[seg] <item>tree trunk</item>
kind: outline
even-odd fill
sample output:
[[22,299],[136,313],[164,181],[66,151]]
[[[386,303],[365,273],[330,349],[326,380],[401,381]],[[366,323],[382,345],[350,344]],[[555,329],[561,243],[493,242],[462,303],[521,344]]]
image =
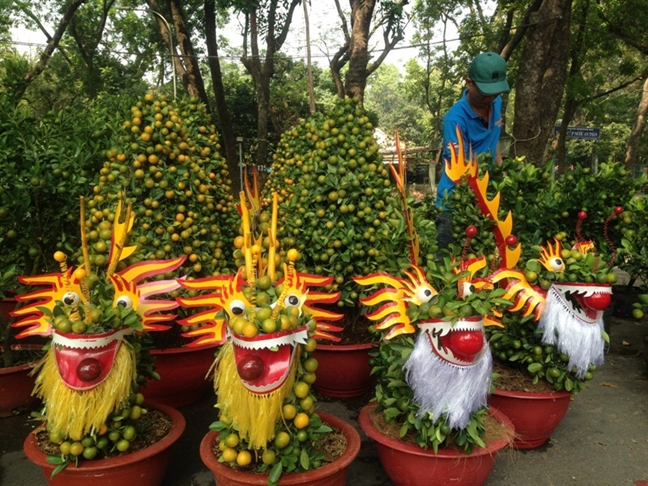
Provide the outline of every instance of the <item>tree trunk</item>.
[[307,54],[307,74],[308,78],[309,100],[309,105],[310,113],[314,114],[316,109],[314,91],[312,71],[311,51],[310,42],[310,28],[308,10],[306,1],[303,2],[303,7],[305,23],[306,40]]
[[644,83],[639,105],[638,108],[638,112],[636,121],[632,129],[628,142],[628,146],[625,159],[625,162],[630,170],[634,169],[634,165],[636,161],[637,153],[642,132],[645,124],[646,116],[648,112],[648,76]]
[[171,62],[174,68],[175,74],[178,78],[183,79],[186,75],[186,71],[182,61],[181,57],[177,55],[175,43],[173,41],[172,35],[156,0],[146,0],[149,9],[156,13],[152,15],[154,16],[161,35],[168,47],[171,55]]
[[369,59],[368,45],[369,35],[369,31],[375,5],[375,0],[350,0],[352,12],[350,52],[349,59],[349,66],[346,78],[345,87],[345,94],[350,97],[358,97],[362,101],[367,80],[367,67]]
[[22,83],[13,95],[16,101],[21,99],[30,83],[39,75],[43,72],[50,58],[56,49],[69,24],[79,7],[84,4],[87,0],[74,0],[69,4],[67,9],[60,20],[57,28],[52,38],[49,42],[41,55],[39,60],[33,67],[24,77]]
[[570,41],[570,21],[572,0],[545,0],[537,12],[530,16],[532,24],[528,31],[525,46],[522,53],[516,86],[514,133],[514,155],[525,156],[530,162],[542,166],[548,138],[553,134],[554,126],[564,92],[567,78],[567,69]]
[[[282,47],[286,39],[295,9],[301,0],[291,0],[286,13],[277,14],[278,0],[270,0],[267,12],[264,12],[265,24],[263,34],[266,40],[265,51],[265,60],[261,61],[259,46],[260,30],[258,22],[257,8],[253,6],[246,12],[249,28],[251,56],[248,56],[246,43],[244,46],[244,51],[241,61],[253,78],[255,85],[258,109],[257,114],[257,146],[256,163],[260,165],[266,165],[269,152],[269,131],[268,127],[270,106],[270,83],[274,73],[274,56]],[[278,26],[279,18],[282,23]]]
[[183,55],[183,63],[185,67],[185,74],[181,78],[184,86],[190,96],[197,97],[206,107],[208,113],[211,113],[210,105],[206,93],[202,76],[200,72],[198,60],[193,47],[187,28],[180,0],[170,0],[173,24],[176,32],[176,36],[179,48]]
[[222,142],[224,147],[231,182],[232,193],[236,193],[241,186],[240,173],[238,166],[238,159],[236,149],[236,139],[233,131],[230,114],[226,103],[225,94],[220,63],[216,33],[215,4],[214,0],[206,0],[204,5],[205,17],[206,41],[208,56],[208,60],[213,88],[215,99],[215,106],[221,129]]

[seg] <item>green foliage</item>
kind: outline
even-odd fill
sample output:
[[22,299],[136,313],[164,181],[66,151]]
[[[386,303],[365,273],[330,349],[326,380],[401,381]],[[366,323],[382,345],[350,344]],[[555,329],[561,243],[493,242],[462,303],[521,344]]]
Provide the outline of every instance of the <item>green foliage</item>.
[[619,253],[622,260],[622,268],[629,273],[630,277],[629,285],[633,285],[638,280],[644,282],[648,282],[648,205],[644,195],[639,195],[629,202],[625,207],[626,210],[621,215],[623,226],[622,232],[623,236]]
[[[75,249],[79,247],[80,232],[78,222],[79,197],[85,193],[89,174],[97,170],[100,153],[110,133],[111,116],[105,106],[80,100],[60,110],[51,110],[41,116],[35,115],[27,102],[15,106],[10,95],[4,92],[0,97],[0,194],[0,269],[14,264],[17,275],[31,275],[56,270],[51,255],[58,249]],[[5,71],[7,77],[11,72]]]
[[237,232],[238,218],[230,188],[227,166],[221,154],[215,128],[205,110],[194,98],[168,102],[165,97],[148,93],[131,107],[130,114],[123,120],[122,127],[107,145],[102,169],[95,172],[92,198],[87,203],[86,219],[91,263],[100,268],[105,268],[116,207],[120,198],[132,202],[137,221],[129,235],[128,245],[137,245],[136,251],[120,265],[127,265],[147,259],[164,259],[185,254],[189,256],[181,270],[183,274],[195,276],[229,273],[233,268],[230,246]]
[[418,417],[419,406],[413,400],[413,392],[406,382],[403,367],[414,347],[414,339],[410,336],[391,340],[382,340],[378,349],[371,351],[372,374],[376,379],[375,397],[378,404],[376,411],[382,412],[387,423],[400,426],[400,437],[410,436],[420,447],[427,448],[431,447],[436,452],[441,448],[453,445],[469,454],[475,445],[484,447],[483,436],[485,432],[484,425],[485,408],[473,413],[465,429],[453,429],[448,425],[445,417],[433,417],[429,412]]
[[[278,150],[274,155],[273,172],[264,190],[266,197],[276,190],[283,201],[280,210],[281,227],[279,237],[283,248],[297,248],[303,257],[297,262],[300,268],[319,275],[332,275],[336,279],[329,290],[343,292],[337,305],[356,306],[359,295],[351,276],[367,275],[377,271],[397,273],[409,265],[408,241],[402,204],[394,187],[390,181],[388,168],[384,165],[372,134],[373,126],[365,112],[354,99],[338,100],[334,110],[315,114],[284,134]],[[426,239],[432,229],[427,225],[428,233],[421,238],[423,245],[430,245],[435,241]],[[433,253],[427,246],[420,254]]]
[[[506,328],[486,328],[489,343],[494,359],[507,366],[519,370],[530,378],[533,384],[537,384],[541,380],[548,382],[557,391],[569,391],[577,394],[593,376],[595,366],[591,365],[584,379],[579,379],[567,366],[569,359],[568,355],[561,353],[553,346],[546,345],[542,341],[543,330],[537,328],[537,323],[533,320],[533,316],[523,317],[516,313],[506,313],[502,320]],[[497,387],[497,378],[493,383]]]

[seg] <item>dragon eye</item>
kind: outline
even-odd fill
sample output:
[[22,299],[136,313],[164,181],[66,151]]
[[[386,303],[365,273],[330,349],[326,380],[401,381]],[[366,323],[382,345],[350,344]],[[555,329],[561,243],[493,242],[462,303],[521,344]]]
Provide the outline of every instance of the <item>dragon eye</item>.
[[556,258],[551,258],[549,261],[549,265],[554,272],[560,272],[564,271],[565,267],[565,265],[562,259],[560,258],[554,257]]
[[65,305],[71,307],[76,306],[80,302],[80,298],[78,294],[74,292],[68,292],[63,295],[62,301]]
[[468,282],[464,282],[462,290],[463,290],[463,297],[467,297],[473,294],[475,290],[475,286]]
[[116,305],[118,306],[122,306],[125,308],[131,308],[133,304],[133,303],[130,297],[125,295],[121,295],[116,301]]
[[300,304],[300,300],[298,296],[294,294],[291,294],[286,297],[284,301],[284,305],[287,306],[297,306]]
[[418,300],[422,303],[426,303],[430,301],[434,294],[432,290],[428,287],[422,287],[417,290],[416,295]]
[[246,306],[243,301],[239,300],[235,300],[230,303],[229,307],[230,313],[236,316],[240,316],[244,314],[246,310]]

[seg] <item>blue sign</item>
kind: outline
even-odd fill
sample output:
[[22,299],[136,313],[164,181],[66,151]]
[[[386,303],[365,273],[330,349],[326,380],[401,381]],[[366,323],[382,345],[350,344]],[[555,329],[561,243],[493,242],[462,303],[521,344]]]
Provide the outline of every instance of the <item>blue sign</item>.
[[[568,138],[581,140],[594,141],[598,140],[600,137],[600,128],[573,127],[568,127],[566,137]],[[555,126],[555,134],[559,133],[561,126]]]

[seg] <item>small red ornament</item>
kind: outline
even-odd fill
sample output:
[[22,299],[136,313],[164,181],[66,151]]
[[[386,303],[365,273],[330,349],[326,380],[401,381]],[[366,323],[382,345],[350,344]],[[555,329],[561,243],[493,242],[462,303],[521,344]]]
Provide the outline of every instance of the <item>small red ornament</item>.
[[616,206],[614,210],[615,214],[619,215],[619,214],[623,213],[624,209],[622,206]]
[[467,237],[471,238],[475,237],[478,233],[478,232],[477,228],[473,225],[471,225],[466,228],[466,232],[465,232]]
[[578,219],[583,220],[587,218],[587,213],[584,211],[580,211],[578,214]]
[[246,381],[253,381],[259,378],[263,375],[265,367],[262,359],[254,355],[246,355],[237,364],[237,370],[240,377]]
[[517,237],[514,235],[510,235],[506,237],[505,241],[506,245],[510,246],[511,247],[516,245],[518,241]]

